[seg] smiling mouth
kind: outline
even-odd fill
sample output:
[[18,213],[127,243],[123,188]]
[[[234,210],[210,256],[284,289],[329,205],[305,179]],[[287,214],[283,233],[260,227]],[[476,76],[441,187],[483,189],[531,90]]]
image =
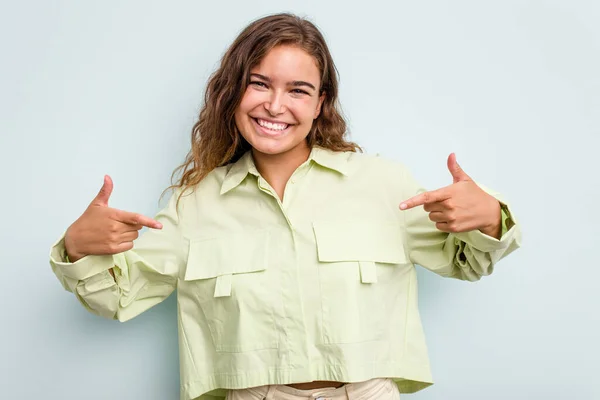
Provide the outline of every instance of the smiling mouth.
[[260,128],[267,133],[273,134],[277,134],[285,132],[291,125],[284,123],[275,123],[258,118],[252,118]]

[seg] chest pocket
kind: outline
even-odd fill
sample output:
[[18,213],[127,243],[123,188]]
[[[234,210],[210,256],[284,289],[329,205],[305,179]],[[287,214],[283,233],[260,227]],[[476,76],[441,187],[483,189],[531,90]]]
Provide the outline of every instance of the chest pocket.
[[406,306],[406,293],[402,294],[403,280],[410,275],[409,270],[414,267],[408,262],[405,254],[400,225],[388,221],[354,220],[347,221],[321,221],[313,223],[319,263],[319,281],[321,290],[322,322],[322,340],[324,344],[355,343],[388,339],[394,329],[404,329],[405,320],[400,327],[397,321],[393,324],[389,323],[391,314]]
[[190,242],[188,258],[184,279],[185,289],[196,302],[204,315],[216,350],[220,352],[240,352],[264,349],[277,348],[278,344],[273,315],[274,293],[272,281],[272,273],[269,269],[269,231],[263,230],[233,234],[229,234],[225,237]]

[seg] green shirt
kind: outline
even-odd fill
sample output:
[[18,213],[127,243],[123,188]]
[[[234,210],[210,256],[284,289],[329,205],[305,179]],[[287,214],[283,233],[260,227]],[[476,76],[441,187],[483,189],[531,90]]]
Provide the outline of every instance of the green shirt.
[[[177,288],[181,385],[181,399],[211,399],[224,397],[227,389],[323,380],[355,383],[378,377],[393,377],[402,393],[415,392],[433,383],[417,303],[416,263],[442,276],[474,281],[491,273],[496,262],[520,246],[520,231],[508,213],[504,213],[505,227],[501,241],[476,231],[451,235],[437,230],[422,207],[401,212],[398,203],[422,191],[403,165],[374,156],[313,148],[309,159],[296,170],[287,184],[282,202],[258,172],[249,153],[233,164],[215,169],[176,205],[177,191],[156,217],[164,229],[147,231],[137,239],[133,250],[112,256],[87,256],[74,263],[66,262],[63,238],[51,248],[51,266],[64,287],[73,293],[90,312],[125,322],[165,299]],[[114,266],[115,280],[107,271]]]

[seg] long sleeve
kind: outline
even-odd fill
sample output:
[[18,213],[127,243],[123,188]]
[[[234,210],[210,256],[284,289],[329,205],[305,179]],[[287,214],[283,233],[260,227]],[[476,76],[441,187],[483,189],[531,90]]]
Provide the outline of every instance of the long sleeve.
[[[176,210],[177,192],[169,200],[168,205],[157,214],[155,219],[163,224],[162,230],[147,230],[135,241],[133,249],[116,255],[89,255],[73,263],[67,262],[63,236],[51,247],[50,262],[53,271],[66,290],[74,293],[83,306],[93,313],[111,319],[128,320],[166,299],[176,287],[178,275],[187,260],[188,246],[181,233],[180,214]],[[115,274],[114,280],[109,271],[112,267]]]
[[[442,276],[471,281],[475,281],[492,273],[495,265],[498,261],[520,247],[521,237],[520,227],[515,221],[506,202],[500,199],[499,195],[483,187],[481,188],[498,199],[503,206],[503,232],[500,240],[486,235],[478,230],[467,232],[449,234],[436,229],[435,223],[430,220],[427,212],[421,206],[403,212],[407,236],[408,253],[411,261]],[[404,198],[409,198],[424,191],[405,169],[403,183]]]

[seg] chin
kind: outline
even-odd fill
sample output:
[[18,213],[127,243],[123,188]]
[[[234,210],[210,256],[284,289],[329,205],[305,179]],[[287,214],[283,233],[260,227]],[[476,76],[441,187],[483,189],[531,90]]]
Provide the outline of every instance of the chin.
[[254,151],[264,154],[269,155],[276,155],[284,153],[294,148],[296,146],[285,143],[279,143],[271,139],[263,140],[259,139],[250,143]]

